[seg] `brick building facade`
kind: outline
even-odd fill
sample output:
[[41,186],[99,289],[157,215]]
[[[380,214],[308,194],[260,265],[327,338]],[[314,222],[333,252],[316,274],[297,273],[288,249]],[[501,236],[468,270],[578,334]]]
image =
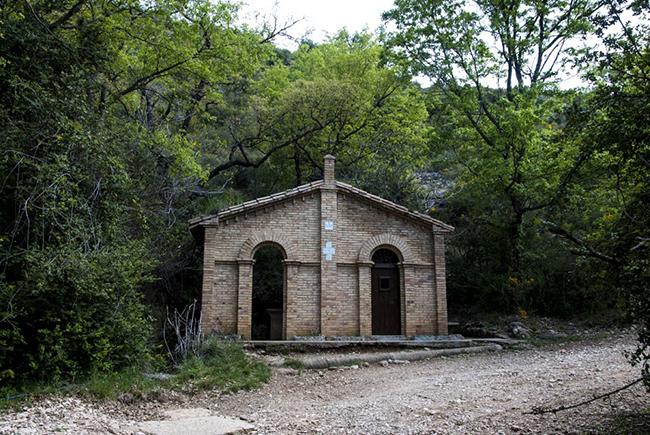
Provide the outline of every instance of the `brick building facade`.
[[250,340],[252,330],[253,274],[254,254],[260,246],[273,245],[282,252],[283,276],[282,303],[279,315],[282,339],[320,334],[326,337],[343,336],[402,335],[447,335],[447,316],[444,247],[444,234],[453,231],[452,227],[432,218],[335,180],[335,158],[326,155],[324,165],[324,179],[225,209],[214,215],[203,216],[190,221],[190,230],[204,245],[202,312],[203,332],[213,331],[223,334],[235,333]]

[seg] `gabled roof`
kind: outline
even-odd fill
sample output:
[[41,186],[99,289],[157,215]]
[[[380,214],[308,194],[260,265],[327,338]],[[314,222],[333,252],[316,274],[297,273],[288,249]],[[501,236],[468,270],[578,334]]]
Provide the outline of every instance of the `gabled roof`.
[[[190,230],[205,226],[218,225],[219,220],[232,217],[259,209],[316,191],[320,190],[324,184],[324,180],[320,180],[291,189],[220,210],[219,213],[202,216],[189,221]],[[453,227],[427,215],[407,208],[339,181],[335,181],[335,186],[337,190],[377,207],[411,219],[432,225],[436,233],[446,233],[454,231]]]
[[259,208],[263,208],[271,204],[298,197],[317,190],[324,182],[322,179],[314,182],[267,196],[259,198],[220,210],[215,214],[206,215],[189,220],[190,230],[198,226],[203,226],[217,223],[219,218],[231,217],[243,213],[252,211]]
[[364,191],[342,182],[336,181],[336,186],[339,190],[366,201],[367,202],[378,207],[393,211],[400,215],[416,220],[425,222],[431,224],[439,231],[436,232],[443,232],[445,233],[454,231],[454,227],[420,212],[411,210],[405,207]]

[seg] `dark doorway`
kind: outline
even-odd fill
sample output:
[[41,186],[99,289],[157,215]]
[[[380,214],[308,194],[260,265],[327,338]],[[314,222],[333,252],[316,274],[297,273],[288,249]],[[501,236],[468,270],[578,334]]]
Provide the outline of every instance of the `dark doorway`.
[[283,317],[284,266],[282,262],[284,258],[282,251],[275,245],[262,245],[254,254],[252,301],[252,312],[251,339],[256,340],[281,340],[283,327],[282,321]]
[[401,329],[399,271],[397,263],[399,262],[397,255],[392,251],[388,249],[380,249],[372,256],[372,261],[375,263],[372,269],[372,335],[401,335]]

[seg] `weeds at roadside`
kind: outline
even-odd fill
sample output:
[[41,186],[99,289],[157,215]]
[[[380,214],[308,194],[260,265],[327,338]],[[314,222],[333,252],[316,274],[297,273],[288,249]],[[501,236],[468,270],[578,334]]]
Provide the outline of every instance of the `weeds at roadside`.
[[207,338],[197,353],[187,358],[185,362],[178,366],[178,370],[170,384],[174,388],[182,390],[195,392],[217,387],[226,392],[234,392],[257,388],[270,379],[272,372],[265,364],[251,359],[247,356],[239,344],[235,343],[225,342],[216,338]]
[[284,361],[284,367],[292,368],[293,369],[300,372],[304,369],[304,362],[300,360],[292,358],[286,358]]
[[71,391],[78,391],[82,384],[50,383],[31,381],[32,382],[23,383],[13,386],[0,386],[0,410],[7,410],[9,409],[18,410],[32,403],[37,396],[44,395],[50,395],[64,394]]
[[128,393],[135,399],[140,399],[146,394],[163,387],[166,383],[156,380],[147,378],[138,370],[132,368],[120,372],[110,373],[97,373],[90,377],[88,381],[84,386],[82,391],[97,398],[114,400],[121,394]]
[[[114,400],[126,396],[129,401],[140,401],[150,394],[170,389],[192,393],[215,388],[227,393],[258,388],[270,379],[272,372],[264,363],[248,358],[240,344],[221,340],[215,337],[204,340],[199,348],[185,359],[171,375],[162,375],[156,378],[145,376],[140,368],[131,368],[118,372],[93,374],[79,385],[71,385],[64,387],[66,391],[74,392],[100,399]],[[58,393],[62,391],[62,387],[53,387],[42,384],[29,384],[19,389],[0,388],[0,410],[21,408],[31,401],[37,395]]]
[[8,410],[19,411],[24,407],[32,403],[35,394],[52,394],[57,393],[55,389],[38,385],[34,385],[20,389],[6,387],[0,388],[0,411]]
[[200,345],[182,358],[183,362],[176,366],[172,374],[168,376],[163,380],[151,379],[144,376],[137,370],[133,370],[105,375],[100,375],[93,377],[85,388],[96,397],[101,398],[115,399],[122,393],[130,394],[134,400],[140,399],[148,393],[162,390],[167,388],[191,393],[216,388],[226,393],[258,388],[270,379],[272,372],[264,363],[250,359],[239,344],[213,337],[202,340]]

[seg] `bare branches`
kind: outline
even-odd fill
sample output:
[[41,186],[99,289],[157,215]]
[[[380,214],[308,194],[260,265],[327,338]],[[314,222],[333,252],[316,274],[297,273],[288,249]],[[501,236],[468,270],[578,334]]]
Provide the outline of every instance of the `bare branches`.
[[[233,167],[241,167],[258,168],[264,164],[273,154],[289,146],[298,142],[302,139],[315,132],[323,129],[329,124],[313,124],[312,127],[298,134],[280,142],[270,148],[258,159],[254,159],[248,154],[254,150],[247,151],[244,145],[243,141],[238,141],[233,150],[238,149],[240,150],[239,156],[235,156],[235,152],[231,152],[228,161],[217,166],[211,170],[208,179],[211,179],[217,176],[222,172]],[[260,138],[251,138],[248,140],[259,140],[263,142],[267,142],[267,140]]]
[[280,25],[276,16],[273,16],[273,23],[272,27],[268,29],[269,33],[260,40],[260,44],[270,43],[274,39],[278,36],[287,36],[285,32],[304,19],[294,19]]
[[[170,318],[168,307],[167,312],[166,324],[172,329],[176,342],[172,349],[166,335],[166,327],[163,328],[163,340],[166,346],[171,359],[177,365],[183,362],[192,354],[196,354],[203,340],[201,328],[201,312],[198,308],[198,301],[195,299],[193,303],[184,308],[180,313],[176,308],[173,314]],[[198,318],[195,316],[198,312]]]

